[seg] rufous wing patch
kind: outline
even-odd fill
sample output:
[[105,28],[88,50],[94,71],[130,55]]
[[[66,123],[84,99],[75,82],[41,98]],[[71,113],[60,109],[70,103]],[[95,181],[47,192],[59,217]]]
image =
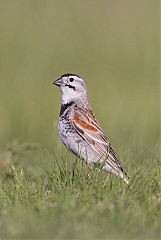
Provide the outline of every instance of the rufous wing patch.
[[98,131],[96,128],[82,120],[75,114],[74,113],[73,119],[75,122],[83,128],[91,131],[96,132]]

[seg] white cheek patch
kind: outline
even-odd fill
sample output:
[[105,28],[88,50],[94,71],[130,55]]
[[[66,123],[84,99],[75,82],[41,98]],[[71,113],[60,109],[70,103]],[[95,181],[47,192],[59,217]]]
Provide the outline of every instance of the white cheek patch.
[[77,95],[76,90],[75,92],[73,88],[69,88],[68,86],[64,86],[61,88],[62,94],[62,100],[63,104],[69,103],[70,102],[76,98],[77,98]]
[[64,104],[68,103],[72,101],[79,101],[77,100],[83,101],[81,100],[85,101],[88,101],[87,96],[87,91],[84,83],[80,82],[81,81],[76,82],[76,81],[72,83],[66,81],[65,80],[63,85],[61,85],[62,99],[62,103]]

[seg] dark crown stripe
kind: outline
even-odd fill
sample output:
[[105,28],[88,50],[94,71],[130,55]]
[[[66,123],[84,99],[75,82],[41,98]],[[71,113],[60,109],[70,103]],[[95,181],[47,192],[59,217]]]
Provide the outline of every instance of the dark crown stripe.
[[63,77],[75,76],[80,77],[79,75],[70,73],[68,73],[61,75],[61,79]]

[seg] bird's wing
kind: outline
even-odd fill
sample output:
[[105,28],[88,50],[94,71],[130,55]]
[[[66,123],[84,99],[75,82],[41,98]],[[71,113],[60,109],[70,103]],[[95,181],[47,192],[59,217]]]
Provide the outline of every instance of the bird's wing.
[[115,171],[120,175],[123,171],[122,167],[121,167],[117,158],[109,142],[104,134],[103,130],[100,128],[91,110],[92,109],[80,108],[76,106],[77,107],[74,107],[71,113],[71,118],[72,124],[77,133],[85,140],[96,153],[100,155],[100,162],[102,157],[106,156],[106,163]]

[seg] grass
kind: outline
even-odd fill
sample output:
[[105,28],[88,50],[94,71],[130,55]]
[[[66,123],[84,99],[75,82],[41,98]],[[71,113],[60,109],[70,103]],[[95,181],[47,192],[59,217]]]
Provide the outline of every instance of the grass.
[[[0,9],[0,174],[0,239],[161,239],[161,168],[159,151],[160,143],[160,92],[159,69],[160,65],[159,46],[159,7],[156,1],[143,0],[138,3],[134,0],[114,1],[88,1],[27,0],[1,0]],[[93,171],[91,177],[87,177],[88,167],[65,150],[60,140],[57,131],[57,124],[60,107],[60,91],[51,83],[62,74],[68,72],[73,72],[83,77],[87,85],[90,102],[95,114],[131,179],[129,187],[118,178]]]
[[[31,239],[39,238],[44,239],[125,239],[160,239],[161,233],[160,227],[161,219],[161,168],[157,156],[149,152],[149,159],[140,159],[143,161],[142,166],[138,167],[132,163],[128,164],[128,171],[131,177],[131,181],[128,186],[122,181],[116,177],[93,171],[90,177],[88,175],[88,169],[86,165],[68,153],[62,156],[56,157],[53,153],[32,144],[23,144],[14,144],[3,152],[3,160],[1,157],[1,172],[0,183],[1,187],[0,194],[0,235],[2,239],[6,238]],[[19,164],[20,159],[27,162],[27,152],[35,163],[36,169],[25,169]],[[43,157],[37,166],[40,154]],[[137,158],[134,151],[133,156]]]

